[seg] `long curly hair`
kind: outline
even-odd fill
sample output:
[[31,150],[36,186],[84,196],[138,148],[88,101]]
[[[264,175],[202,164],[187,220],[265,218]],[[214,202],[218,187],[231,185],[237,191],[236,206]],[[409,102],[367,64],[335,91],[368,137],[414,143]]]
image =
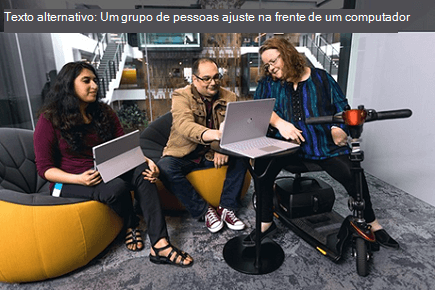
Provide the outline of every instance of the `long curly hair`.
[[[266,50],[275,49],[279,51],[280,57],[284,64],[283,70],[283,81],[287,81],[294,82],[300,80],[304,72],[306,65],[306,61],[304,56],[299,53],[296,49],[289,41],[284,38],[268,38],[260,48],[259,52],[261,56]],[[265,67],[264,63],[261,76],[270,75],[270,73]]]
[[[98,79],[97,73],[93,66],[85,62],[80,61],[78,62],[72,62],[65,64],[58,74],[54,83],[47,95],[44,105],[39,111],[39,115],[43,114],[45,118],[51,121],[55,129],[59,129],[61,133],[61,137],[66,140],[72,150],[80,152],[85,146],[84,141],[85,129],[86,125],[83,117],[80,111],[80,101],[75,92],[74,81],[85,68],[92,71]],[[103,141],[107,141],[113,138],[114,134],[113,130],[114,126],[113,117],[114,111],[106,104],[101,101],[101,94],[99,89],[95,102],[89,103],[86,109],[86,114],[91,117],[91,125],[98,135]]]

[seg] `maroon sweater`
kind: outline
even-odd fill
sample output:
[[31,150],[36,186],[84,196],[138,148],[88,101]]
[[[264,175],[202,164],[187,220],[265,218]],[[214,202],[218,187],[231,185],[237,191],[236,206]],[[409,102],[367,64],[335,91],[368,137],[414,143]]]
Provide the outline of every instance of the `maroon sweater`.
[[[100,144],[104,141],[100,139],[95,131],[86,130],[90,133],[85,136],[86,140],[85,145],[85,149],[80,152],[76,152],[71,150],[67,142],[61,137],[60,130],[54,129],[52,123],[42,115],[41,115],[36,126],[34,134],[34,146],[36,161],[36,165],[38,173],[41,177],[45,179],[45,172],[49,169],[55,167],[60,169],[68,173],[76,174],[80,174],[94,167],[93,160],[92,147]],[[115,134],[114,138],[121,136],[124,134],[123,130],[118,118],[114,112],[113,115],[115,126],[114,130]],[[53,184],[51,184],[50,189],[52,188]]]

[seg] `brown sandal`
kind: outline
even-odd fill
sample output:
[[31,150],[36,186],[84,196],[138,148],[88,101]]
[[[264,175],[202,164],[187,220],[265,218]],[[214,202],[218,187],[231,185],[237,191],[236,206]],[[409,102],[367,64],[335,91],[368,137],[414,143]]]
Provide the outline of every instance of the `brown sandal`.
[[[191,267],[192,266],[194,262],[190,255],[185,252],[180,250],[172,245],[171,245],[168,240],[168,245],[165,246],[161,248],[155,248],[153,245],[152,247],[155,253],[155,255],[151,255],[150,253],[149,257],[151,262],[157,264],[167,264],[179,266],[183,268]],[[160,252],[165,250],[169,248],[173,248],[167,256],[163,256],[159,255]],[[192,260],[189,264],[185,264],[185,261],[189,256]],[[179,258],[180,256],[180,260],[177,262]]]
[[[132,229],[132,230],[126,233],[125,242],[125,244],[128,250],[135,252],[136,252],[140,251],[144,249],[144,242],[141,235],[141,231],[138,229]],[[136,249],[132,249],[128,247],[131,245],[136,245]],[[142,246],[140,247],[139,248],[139,243]]]

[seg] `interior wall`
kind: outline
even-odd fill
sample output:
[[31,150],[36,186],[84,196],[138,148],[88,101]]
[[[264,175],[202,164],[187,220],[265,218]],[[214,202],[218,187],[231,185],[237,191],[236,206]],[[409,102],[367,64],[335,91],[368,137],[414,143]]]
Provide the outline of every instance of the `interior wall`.
[[367,172],[405,191],[414,196],[435,206],[435,197],[433,193],[435,186],[435,152],[432,148],[435,143],[434,119],[435,97],[435,57],[432,50],[435,45],[435,33],[413,33],[379,34],[353,34],[347,94],[353,108],[361,104],[368,108],[374,109],[378,111],[408,108],[413,111],[413,115],[408,119],[386,120],[365,124],[362,136],[363,140],[362,146],[365,153],[365,159],[363,166]]
[[[55,70],[55,66],[50,34],[30,34],[0,33],[0,98],[1,108],[0,126],[9,127],[17,127],[29,129],[33,129],[37,111],[41,107],[43,100],[42,96],[44,87],[47,81],[47,75],[50,71]],[[30,116],[33,115],[33,123]],[[31,108],[32,115],[29,113]]]
[[52,43],[52,51],[54,51],[54,56],[57,70],[60,71],[61,69],[66,63],[80,60],[80,53],[75,53],[78,51],[84,51],[89,53],[93,53],[97,45],[97,41],[86,36],[80,33],[51,33]]

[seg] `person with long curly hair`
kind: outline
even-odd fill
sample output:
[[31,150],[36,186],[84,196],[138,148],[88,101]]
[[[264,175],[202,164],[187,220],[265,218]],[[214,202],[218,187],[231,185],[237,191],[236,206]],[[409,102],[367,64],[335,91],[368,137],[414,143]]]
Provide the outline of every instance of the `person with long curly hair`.
[[165,220],[163,215],[155,182],[159,174],[159,169],[151,159],[145,157],[145,162],[124,174],[104,184],[98,171],[93,168],[92,147],[124,134],[119,119],[110,106],[101,101],[101,95],[98,89],[98,79],[97,74],[93,66],[85,62],[72,62],[64,65],[47,95],[46,102],[40,111],[39,118],[34,134],[34,144],[38,174],[43,178],[50,181],[50,190],[53,195],[55,185],[62,188],[57,196],[72,198],[82,198],[99,201],[106,204],[123,218],[126,231],[125,243],[128,250],[139,251],[144,248],[144,241],[138,228],[139,220],[134,211],[130,189],[135,191],[134,197],[138,201],[148,228],[148,235],[151,243],[150,256],[150,261],[158,264],[171,264],[183,267],[192,266],[193,260],[190,255],[178,249],[170,243]]
[[[334,115],[345,110],[348,103],[346,98],[336,81],[323,69],[308,67],[304,58],[289,41],[283,38],[270,38],[264,42],[259,51],[263,65],[263,70],[253,99],[276,98],[275,104],[269,125],[277,129],[276,137],[300,144],[300,149],[297,154],[291,154],[283,158],[279,158],[272,165],[268,176],[263,182],[262,195],[263,199],[261,232],[261,239],[271,235],[275,232],[276,226],[273,221],[273,183],[282,168],[289,164],[298,165],[309,171],[310,164],[317,164],[332,177],[342,184],[351,196],[356,197],[356,188],[351,171],[352,164],[349,158],[350,148],[347,143],[348,133],[345,124],[329,124],[309,125],[305,123],[305,118]],[[399,244],[386,232],[375,217],[366,180],[363,175],[362,190],[362,195],[365,202],[364,215],[366,222],[370,225],[378,243],[386,247],[398,248]],[[255,165],[261,173],[268,163],[268,158],[257,159]],[[244,242],[245,247],[255,245],[254,232],[247,236]]]

